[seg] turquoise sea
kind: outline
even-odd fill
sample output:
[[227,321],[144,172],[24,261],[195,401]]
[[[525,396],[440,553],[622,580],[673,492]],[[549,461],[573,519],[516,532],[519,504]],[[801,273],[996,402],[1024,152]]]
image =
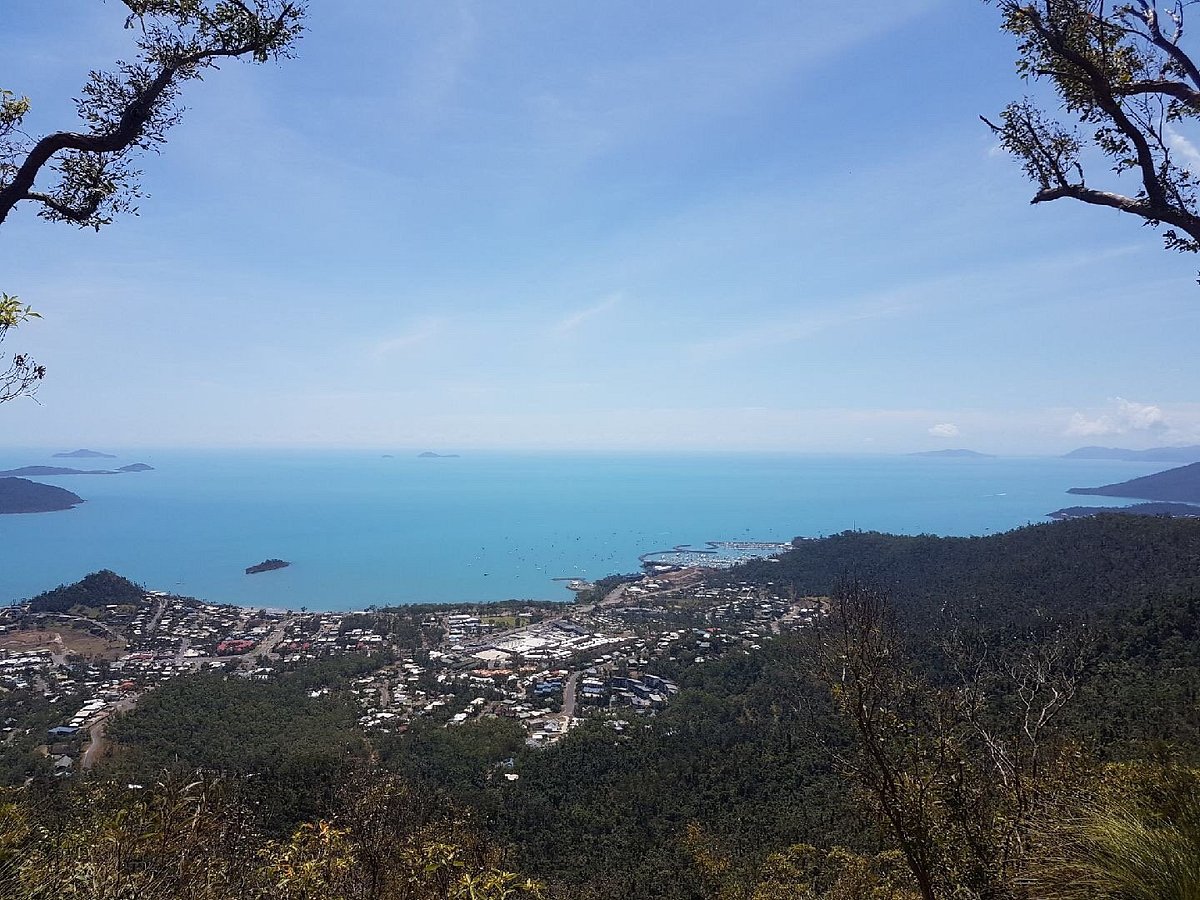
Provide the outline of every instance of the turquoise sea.
[[[37,464],[99,469],[146,461],[156,470],[137,474],[37,478],[72,490],[88,501],[69,512],[0,516],[0,603],[21,599],[106,567],[147,586],[220,602],[288,608],[357,609],[373,604],[535,598],[570,599],[561,578],[589,578],[637,570],[639,553],[713,540],[786,540],[854,529],[975,536],[1045,520],[1045,513],[1067,505],[1121,505],[1121,501],[1066,495],[1068,487],[1109,483],[1168,468],[1164,465],[1043,458],[945,459],[893,456],[503,454],[471,451],[456,459],[422,459],[409,450],[385,459],[379,451],[121,451],[103,448],[119,455],[116,460],[53,460],[49,450],[0,450],[0,469]],[[246,577],[243,569],[270,556],[292,561],[288,569]]]

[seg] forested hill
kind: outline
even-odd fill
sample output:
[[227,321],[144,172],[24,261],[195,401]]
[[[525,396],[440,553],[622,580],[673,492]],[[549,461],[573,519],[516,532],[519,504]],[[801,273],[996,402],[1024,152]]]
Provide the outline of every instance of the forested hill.
[[70,585],[61,585],[32,599],[30,605],[31,611],[40,613],[45,612],[64,613],[77,606],[97,608],[110,604],[142,605],[145,601],[146,590],[110,570],[102,570],[86,576],[79,581]]
[[1200,462],[1114,484],[1090,488],[1072,488],[1067,492],[1072,494],[1138,498],[1151,500],[1200,502]]
[[0,514],[36,513],[67,510],[85,501],[77,495],[60,487],[40,483],[17,477],[2,477],[0,481]]
[[1131,607],[1157,595],[1200,592],[1200,521],[1190,519],[1101,515],[1095,517],[1031,526],[987,537],[896,536],[874,532],[848,532],[817,540],[797,540],[794,548],[774,561],[755,561],[727,571],[722,577],[731,581],[771,581],[791,585],[799,595],[827,595],[838,580],[851,578],[888,590],[909,616],[920,622],[948,607],[985,625],[1078,620],[1097,611]]

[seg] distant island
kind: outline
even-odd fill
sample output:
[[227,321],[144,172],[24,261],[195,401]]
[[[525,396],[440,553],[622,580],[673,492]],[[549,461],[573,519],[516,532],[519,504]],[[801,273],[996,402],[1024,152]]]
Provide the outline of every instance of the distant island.
[[1083,518],[1103,514],[1135,515],[1144,516],[1200,517],[1200,506],[1183,503],[1161,502],[1146,502],[1124,507],[1085,507],[1079,506],[1060,509],[1048,514],[1051,519],[1066,519]]
[[1190,445],[1171,447],[1158,447],[1140,450],[1094,446],[1081,447],[1062,456],[1066,459],[1113,460],[1129,461],[1191,463],[1200,462],[1200,445]]
[[978,459],[989,458],[996,458],[991,454],[987,454],[967,449],[945,449],[943,450],[923,451],[906,454],[909,456],[919,457],[954,458],[974,458]]
[[246,574],[256,574],[288,567],[291,562],[276,558],[269,558],[258,564],[248,567],[244,570]]
[[112,470],[83,470],[65,467],[35,465],[0,471],[0,477],[14,476],[18,477],[31,476],[98,475],[108,475],[148,471],[152,471],[153,467],[143,463],[135,463]]
[[118,458],[114,455],[83,448],[72,451],[55,453],[52,457],[59,458],[98,458],[113,459]]
[[418,458],[460,458],[458,454],[441,454],[431,451],[425,451],[418,454]]
[[1088,488],[1071,488],[1067,493],[1079,495],[1092,495],[1190,503],[1200,503],[1200,463],[1195,463],[1118,483]]
[[0,482],[0,514],[16,514],[58,511],[69,509],[85,501],[76,494],[58,487],[44,484],[17,477],[1,477]]

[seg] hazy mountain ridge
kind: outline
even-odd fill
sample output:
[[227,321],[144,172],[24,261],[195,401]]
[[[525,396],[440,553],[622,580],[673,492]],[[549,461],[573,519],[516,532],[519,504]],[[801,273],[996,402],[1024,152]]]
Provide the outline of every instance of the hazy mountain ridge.
[[1160,447],[1137,450],[1096,446],[1090,446],[1079,448],[1063,455],[1065,459],[1113,460],[1132,461],[1192,463],[1200,461],[1200,445],[1186,445],[1188,446]]

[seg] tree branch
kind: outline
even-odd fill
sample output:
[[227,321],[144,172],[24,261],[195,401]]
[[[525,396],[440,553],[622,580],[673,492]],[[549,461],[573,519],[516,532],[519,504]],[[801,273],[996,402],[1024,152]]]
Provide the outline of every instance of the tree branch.
[[1170,56],[1187,74],[1196,88],[1200,88],[1200,71],[1189,55],[1179,47],[1176,42],[1182,34],[1182,22],[1180,21],[1174,40],[1168,39],[1162,32],[1158,22],[1157,10],[1146,0],[1136,0],[1142,10],[1141,17],[1146,23],[1151,42]]
[[1166,199],[1152,152],[1143,134],[1130,120],[1111,90],[1108,78],[1093,61],[1071,47],[1058,30],[1050,26],[1036,9],[1024,8],[1024,15],[1030,26],[1052,51],[1085,73],[1095,102],[1132,144],[1135,150],[1144,188],[1152,206],[1165,209]]
[[81,207],[72,207],[62,203],[51,196],[40,192],[29,191],[23,199],[38,202],[51,209],[64,219],[82,224],[88,221],[97,211],[104,198],[97,192],[92,194],[87,204]]
[[[1114,96],[1159,95],[1170,96],[1184,103],[1194,110],[1200,113],[1200,90],[1195,89],[1183,82],[1165,79],[1135,81],[1127,85],[1116,85],[1113,89]],[[1059,73],[1048,73],[1055,75]]]
[[1062,184],[1040,190],[1030,202],[1036,204],[1068,197],[1093,205],[1104,206],[1135,215],[1153,222],[1162,222],[1179,228],[1200,242],[1200,218],[1180,210],[1173,206],[1156,206],[1145,201],[1110,192],[1092,189],[1080,184]]
[[[198,15],[212,33],[208,46],[186,50],[181,46],[154,46],[151,52],[144,43],[144,60],[160,66],[157,75],[139,88],[125,105],[115,125],[105,131],[93,133],[62,131],[44,136],[33,145],[8,183],[0,187],[0,225],[17,204],[25,200],[37,201],[69,221],[88,222],[109,194],[102,191],[93,205],[90,195],[83,206],[73,206],[32,189],[38,174],[56,154],[71,151],[86,154],[120,154],[136,146],[161,104],[169,99],[177,80],[194,77],[199,69],[212,65],[216,59],[239,57],[250,54],[258,61],[264,61],[273,53],[285,52],[303,13],[303,5],[290,2],[281,4],[276,15],[266,18],[241,3],[236,4],[246,18],[242,23],[244,31],[235,33],[203,15],[203,7]],[[148,11],[127,2],[136,15]]]
[[125,109],[116,128],[105,134],[82,134],[71,132],[57,132],[41,138],[32,148],[10,183],[0,191],[0,225],[4,222],[8,214],[17,203],[27,199],[43,200],[30,194],[38,172],[55,154],[67,150],[96,153],[113,153],[123,151],[134,144],[153,112],[155,104],[171,84],[180,70],[182,64],[166,66]]

